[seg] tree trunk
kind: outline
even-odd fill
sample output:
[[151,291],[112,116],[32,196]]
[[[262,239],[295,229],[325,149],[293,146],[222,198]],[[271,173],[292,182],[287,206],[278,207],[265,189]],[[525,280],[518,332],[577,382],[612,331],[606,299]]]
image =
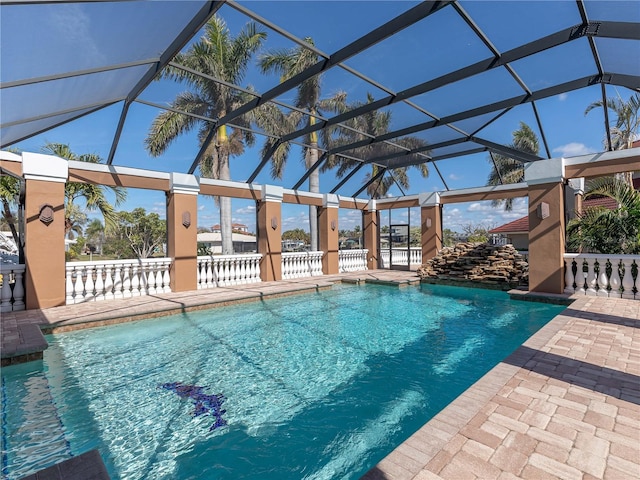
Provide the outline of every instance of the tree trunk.
[[[219,197],[220,209],[220,223],[222,247],[222,255],[228,255],[233,254],[232,229],[232,211],[231,198],[227,197]],[[229,155],[225,153],[219,152],[220,172],[219,178],[222,180],[231,180],[229,162]]]
[[[314,205],[309,205],[310,247],[311,251],[317,251],[319,247],[318,238],[318,226],[317,207]],[[317,168],[309,177],[309,191],[313,193],[320,193],[319,182],[319,171]],[[309,168],[317,162],[318,156],[317,143],[312,141],[307,158],[306,167]]]

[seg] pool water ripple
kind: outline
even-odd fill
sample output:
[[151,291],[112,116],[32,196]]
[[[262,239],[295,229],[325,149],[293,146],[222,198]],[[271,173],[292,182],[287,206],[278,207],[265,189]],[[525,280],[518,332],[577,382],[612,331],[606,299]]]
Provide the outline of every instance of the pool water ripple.
[[[562,307],[514,302],[501,292],[433,286],[403,288],[380,286],[337,286],[327,291],[52,336],[43,363],[29,367],[19,366],[3,369],[3,418],[7,418],[3,440],[6,478],[14,479],[95,447],[99,449],[113,479],[357,478],[558,313]],[[227,426],[211,430],[211,416],[193,416],[194,403],[158,386],[172,382],[205,387],[207,394],[224,394]],[[50,415],[29,414],[39,408],[55,412],[58,427],[47,431]],[[38,396],[28,391],[29,382],[39,383]],[[46,432],[41,438],[33,438],[33,431]]]

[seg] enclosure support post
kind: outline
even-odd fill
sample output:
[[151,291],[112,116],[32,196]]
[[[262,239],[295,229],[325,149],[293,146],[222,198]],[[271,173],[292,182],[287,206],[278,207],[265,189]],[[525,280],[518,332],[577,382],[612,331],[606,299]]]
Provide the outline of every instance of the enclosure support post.
[[339,203],[338,196],[334,194],[325,194],[323,200],[323,207],[319,209],[319,249],[324,252],[322,262],[323,274],[328,275],[339,273],[339,238],[338,219]]
[[529,188],[529,290],[536,292],[554,293],[561,294],[564,289],[565,218],[564,199],[564,161],[561,157],[528,163],[525,167],[525,179]]
[[442,207],[439,193],[434,192],[427,194],[421,194],[419,197],[419,203],[421,207],[421,236],[422,258],[422,265],[430,259],[436,256],[442,248]]
[[367,259],[367,269],[379,269],[379,217],[375,200],[371,200],[366,208],[363,212],[363,238],[364,248],[368,250]]
[[54,156],[24,152],[22,156],[25,191],[25,301],[26,309],[38,309],[64,305],[66,301],[65,258],[65,183],[68,177],[68,161]]
[[170,286],[172,292],[188,291],[197,290],[197,202],[199,190],[199,183],[197,178],[193,175],[177,173],[170,173],[170,189],[167,193],[167,256],[172,259],[170,275]]
[[281,223],[281,207],[283,195],[283,191],[282,187],[269,185],[262,185],[262,199],[258,202],[257,213],[258,245],[258,251],[262,256],[260,263],[260,276],[262,281],[278,281],[282,279],[282,256]]

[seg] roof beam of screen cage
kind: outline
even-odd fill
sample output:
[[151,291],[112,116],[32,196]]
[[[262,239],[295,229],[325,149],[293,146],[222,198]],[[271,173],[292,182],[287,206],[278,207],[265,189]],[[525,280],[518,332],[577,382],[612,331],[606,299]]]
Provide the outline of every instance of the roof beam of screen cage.
[[326,123],[309,126],[292,133],[291,137],[295,137],[313,132],[325,127],[348,120],[367,113],[405,100],[412,97],[423,94],[441,87],[473,76],[549,49],[579,38],[585,35],[614,38],[640,39],[640,29],[637,28],[637,24],[628,24],[621,22],[598,22],[599,29],[588,29],[589,25],[576,25],[518,47],[503,53],[500,58],[488,58],[436,78],[408,88],[394,95],[390,95],[355,109],[328,119]]
[[383,177],[386,172],[386,168],[381,168],[380,171],[367,182],[358,190],[352,195],[350,196],[354,198],[364,191],[374,182],[380,178]]
[[547,158],[551,159],[551,155],[550,151],[544,130],[538,111],[535,101],[532,101],[531,104],[533,110],[543,143],[547,157]]
[[492,151],[488,151],[493,164],[495,170],[498,176],[501,185],[503,185],[504,181],[501,173]]
[[327,152],[325,151],[314,164],[310,166],[296,184],[291,189],[296,190],[301,186],[304,181],[308,179],[311,174],[328,158]]
[[5,148],[50,130],[51,129],[65,124],[96,112],[102,109],[114,105],[123,99],[118,99],[107,103],[100,103],[66,110],[38,116],[23,120],[0,125],[0,129],[11,126],[40,120],[56,116],[88,109],[87,111],[57,123],[52,126],[47,126],[39,130],[27,134],[17,138],[9,142],[0,144],[0,148]]
[[[603,113],[608,151],[612,151],[612,142],[609,121],[607,104],[606,89],[604,83],[601,83],[601,93],[603,109]],[[593,58],[599,74],[602,75],[604,71],[600,57],[594,40],[592,37],[588,37],[589,44]],[[576,0],[577,6],[581,17],[584,23],[588,23],[588,18],[585,6],[583,0]]]
[[[602,76],[598,75],[584,77],[533,92],[529,95],[522,95],[447,116],[442,117],[440,121],[430,121],[381,135],[372,140],[356,142],[339,147],[340,152],[355,148],[427,130],[444,124],[456,122],[500,110],[507,109],[512,107],[586,87],[602,82],[610,83],[634,88],[634,84],[640,86],[640,77],[620,74],[606,74]],[[330,153],[338,153],[334,151]]]
[[481,145],[483,145],[493,151],[522,162],[529,162],[541,160],[542,158],[537,155],[532,154],[515,149],[511,147],[493,142],[480,138],[475,137],[471,140]]
[[[424,1],[377,28],[369,32],[321,61],[288,79],[262,94],[261,98],[250,101],[221,118],[220,122],[224,124],[248,112],[262,103],[273,99],[290,90],[295,88],[305,81],[321,73],[354,56],[390,36],[408,27],[434,13],[450,3],[450,1]],[[256,19],[256,15],[248,9],[243,8],[235,2],[229,1],[229,6],[240,11],[251,18]]]
[[129,92],[125,101],[115,133],[107,160],[107,166],[112,164],[126,118],[131,103],[144,91],[157,75],[170,61],[208,21],[211,16],[222,6],[223,2],[217,1],[209,1],[204,4],[162,53],[158,62],[150,66],[145,74]]

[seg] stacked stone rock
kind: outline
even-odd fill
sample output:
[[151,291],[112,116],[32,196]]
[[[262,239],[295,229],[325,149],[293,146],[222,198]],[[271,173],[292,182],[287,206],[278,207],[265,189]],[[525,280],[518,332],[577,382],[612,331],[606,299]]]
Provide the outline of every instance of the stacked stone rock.
[[420,278],[430,283],[439,283],[439,279],[446,283],[454,283],[458,281],[478,283],[505,289],[528,285],[528,264],[512,245],[504,245],[500,246],[477,243],[459,243],[452,247],[446,247],[441,250],[438,255],[419,268],[417,272]]

